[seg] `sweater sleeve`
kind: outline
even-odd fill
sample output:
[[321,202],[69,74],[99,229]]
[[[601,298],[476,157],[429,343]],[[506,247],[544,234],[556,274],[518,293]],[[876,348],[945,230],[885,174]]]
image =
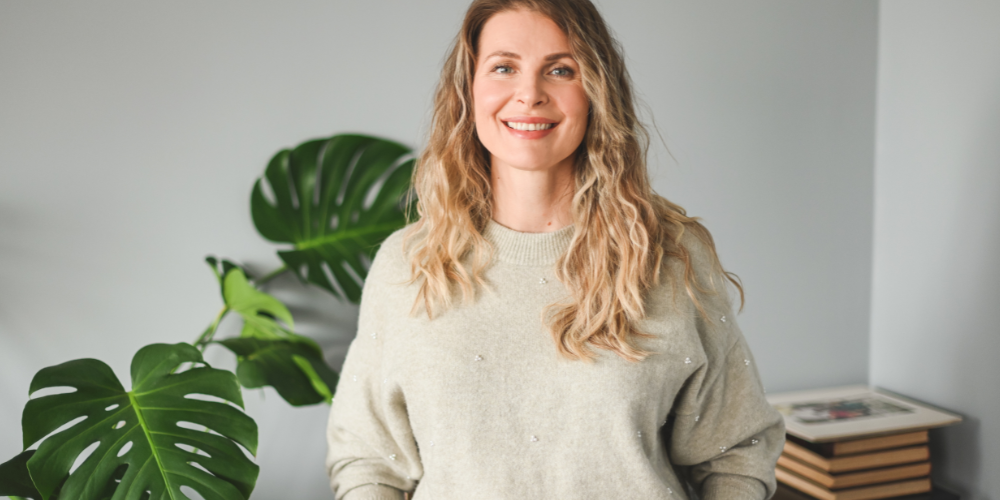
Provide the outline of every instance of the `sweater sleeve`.
[[[702,294],[700,298],[706,314],[697,313],[696,323],[704,354],[701,363],[686,382],[684,388],[675,401],[668,448],[672,463],[680,468],[702,500],[762,500],[772,497],[776,488],[774,469],[784,443],[784,424],[781,415],[767,402],[757,369],[745,339],[736,323],[728,295],[721,290],[714,294]],[[712,281],[721,289],[724,278],[716,273]]]
[[402,392],[384,368],[382,354],[386,333],[380,330],[379,304],[384,298],[385,251],[393,238],[385,242],[373,262],[362,295],[357,336],[350,345],[330,411],[327,432],[328,450],[326,464],[332,490],[338,500],[403,500],[403,491],[412,491],[415,486],[414,477],[420,477],[420,460],[410,425]]

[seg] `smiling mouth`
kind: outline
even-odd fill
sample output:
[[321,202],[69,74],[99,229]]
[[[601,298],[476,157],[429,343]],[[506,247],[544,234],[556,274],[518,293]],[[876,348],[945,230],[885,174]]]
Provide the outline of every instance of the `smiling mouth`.
[[507,127],[514,130],[525,131],[532,131],[547,130],[552,128],[558,124],[554,123],[534,123],[512,122],[504,122]]

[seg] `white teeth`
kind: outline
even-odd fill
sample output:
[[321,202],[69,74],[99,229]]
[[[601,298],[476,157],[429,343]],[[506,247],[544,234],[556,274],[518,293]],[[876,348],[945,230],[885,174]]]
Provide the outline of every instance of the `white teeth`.
[[507,126],[513,129],[523,131],[529,131],[546,130],[554,127],[555,123],[532,123],[510,122],[505,122]]

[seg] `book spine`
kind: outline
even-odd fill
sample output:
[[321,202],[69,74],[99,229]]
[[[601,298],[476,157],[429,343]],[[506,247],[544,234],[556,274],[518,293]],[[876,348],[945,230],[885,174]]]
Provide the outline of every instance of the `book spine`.
[[832,443],[832,456],[838,456],[868,452],[922,444],[928,442],[928,431],[925,430],[916,432],[906,433],[875,438],[848,441],[844,441]]
[[826,470],[833,473],[853,471],[929,460],[929,448],[925,446],[906,448],[863,455],[856,455],[829,460],[829,466]]
[[929,478],[897,482],[837,491],[832,491],[810,481],[782,467],[778,466],[775,471],[777,480],[787,485],[819,500],[875,500],[928,492],[932,491],[932,485]]

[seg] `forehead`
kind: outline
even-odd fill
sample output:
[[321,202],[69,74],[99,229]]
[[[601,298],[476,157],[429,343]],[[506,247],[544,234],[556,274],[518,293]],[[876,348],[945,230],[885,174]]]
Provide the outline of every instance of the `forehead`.
[[555,53],[570,53],[569,41],[564,32],[548,17],[540,13],[524,9],[519,9],[500,12],[494,15],[485,23],[478,41],[477,54],[487,56],[496,51],[511,52],[523,58],[540,57]]

